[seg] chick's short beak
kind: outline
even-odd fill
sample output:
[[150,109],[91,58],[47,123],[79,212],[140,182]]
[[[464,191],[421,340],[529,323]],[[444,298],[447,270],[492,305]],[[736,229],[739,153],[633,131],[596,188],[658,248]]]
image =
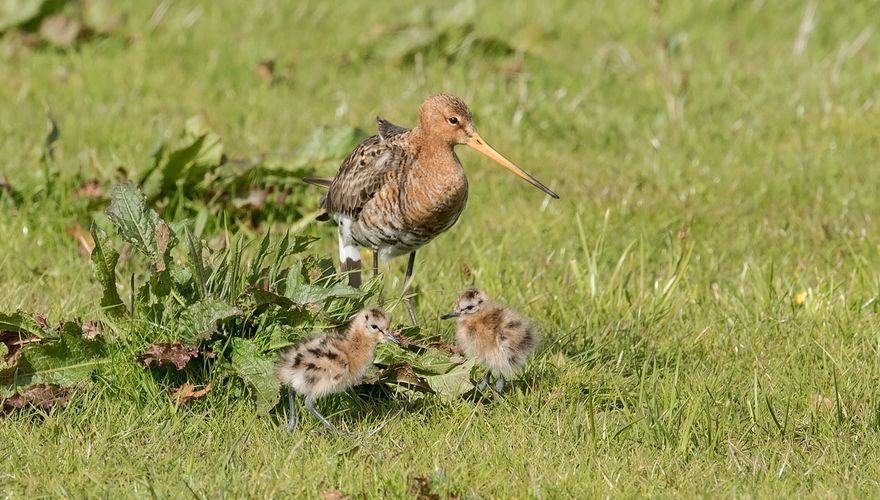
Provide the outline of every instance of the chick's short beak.
[[387,331],[383,331],[382,333],[384,341],[389,341],[394,343],[398,345],[400,345],[400,339],[396,336],[395,336],[393,332]]
[[441,316],[441,319],[445,320],[459,317],[461,313],[454,311],[448,313]]

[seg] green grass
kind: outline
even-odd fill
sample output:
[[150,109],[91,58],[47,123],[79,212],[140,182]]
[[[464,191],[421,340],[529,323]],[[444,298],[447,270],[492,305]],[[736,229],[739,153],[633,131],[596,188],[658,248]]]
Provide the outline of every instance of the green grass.
[[[0,39],[0,175],[23,195],[20,204],[0,197],[0,311],[43,311],[52,319],[98,316],[100,291],[66,226],[88,223],[98,210],[71,195],[81,179],[97,177],[105,187],[144,168],[155,135],[173,136],[188,117],[202,110],[236,156],[289,153],[318,125],[371,127],[375,114],[411,126],[424,96],[442,91],[458,94],[473,107],[480,132],[493,146],[560,193],[562,200],[545,202],[540,193],[472,152],[458,148],[472,185],[468,209],[458,224],[419,253],[416,278],[421,326],[451,338],[451,325],[437,320],[466,283],[462,267],[467,264],[476,284],[534,319],[546,337],[545,346],[505,398],[445,401],[435,398],[371,398],[366,390],[321,401],[320,407],[350,429],[388,423],[380,434],[356,441],[328,436],[308,420],[294,436],[283,431],[284,411],[260,416],[244,395],[220,385],[205,399],[177,408],[151,374],[125,362],[78,394],[64,410],[15,412],[2,418],[0,489],[12,496],[313,497],[325,489],[370,497],[407,497],[415,476],[426,477],[437,494],[486,497],[701,496],[873,496],[879,493],[880,367],[880,240],[878,236],[880,125],[878,2],[819,3],[804,53],[793,53],[806,2],[667,2],[657,14],[646,1],[479,4],[478,34],[503,38],[526,50],[519,75],[504,69],[519,56],[460,58],[454,62],[428,57],[414,65],[357,57],[378,25],[391,26],[411,9],[406,2],[256,2],[171,2],[159,25],[150,24],[156,2],[126,2],[122,35],[88,41],[69,51],[23,48],[10,35]],[[48,110],[61,125],[54,166],[39,161]],[[284,80],[272,86],[259,81],[254,68],[262,59],[275,59]],[[333,229],[313,226],[304,231],[321,236],[318,252],[334,253]],[[395,261],[388,274],[386,294],[399,290],[404,261]],[[394,318],[403,321],[404,309],[392,300]]]

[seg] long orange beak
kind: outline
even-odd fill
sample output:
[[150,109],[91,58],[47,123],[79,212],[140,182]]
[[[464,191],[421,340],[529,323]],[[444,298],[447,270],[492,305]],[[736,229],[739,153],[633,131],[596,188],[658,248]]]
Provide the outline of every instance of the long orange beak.
[[536,187],[540,189],[548,195],[556,199],[560,199],[558,195],[539,181],[515,165],[495,150],[484,141],[478,133],[474,133],[466,144],[472,148],[485,155]]

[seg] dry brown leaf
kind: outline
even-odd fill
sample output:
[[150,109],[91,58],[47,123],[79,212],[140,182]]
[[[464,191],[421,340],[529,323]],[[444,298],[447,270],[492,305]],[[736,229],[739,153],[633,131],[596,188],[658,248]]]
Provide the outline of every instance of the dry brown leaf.
[[35,312],[34,314],[34,318],[37,324],[42,328],[49,328],[48,322],[46,317],[44,313],[39,312]]
[[95,244],[94,240],[90,232],[81,226],[83,225],[77,223],[76,225],[68,226],[65,230],[66,234],[67,234],[76,240],[80,245],[79,254],[82,256],[90,256]]
[[166,268],[165,261],[165,257],[170,237],[170,227],[162,221],[155,229],[155,238],[157,250],[156,267],[156,272],[163,272]]
[[411,476],[410,479],[411,483],[410,488],[410,492],[417,500],[439,500],[439,495],[431,491],[428,478],[421,476]]
[[263,60],[258,63],[256,70],[258,77],[263,81],[267,83],[271,82],[273,78],[275,67],[275,60]]
[[89,340],[94,340],[98,335],[100,333],[99,328],[97,323],[93,321],[84,321],[82,327],[83,337]]
[[78,39],[83,32],[83,27],[80,21],[61,14],[57,14],[45,18],[40,27],[40,34],[47,42],[58,47],[69,47]]
[[320,495],[321,500],[342,500],[348,497],[340,491],[336,490],[323,490]]
[[186,346],[179,342],[173,343],[157,343],[152,345],[143,353],[136,356],[138,361],[142,363],[144,367],[149,367],[153,362],[158,366],[169,365],[175,366],[178,371],[182,370],[191,359],[199,355],[199,349],[195,347]]
[[185,383],[171,392],[172,397],[177,400],[178,404],[182,405],[193,399],[200,398],[204,396],[212,390],[212,384],[207,384],[203,389],[195,390],[195,387],[189,383]]
[[68,388],[53,384],[37,384],[30,387],[25,391],[14,394],[3,401],[2,412],[7,413],[15,409],[19,409],[29,406],[36,406],[44,410],[50,410],[54,405],[66,406],[69,401],[70,392]]
[[37,343],[42,340],[38,337],[26,332],[0,331],[0,343],[6,344],[7,352],[3,360],[7,366],[14,366],[17,362],[21,355],[21,348],[25,345],[32,343]]
[[438,343],[430,343],[429,347],[437,349],[452,354],[460,354],[460,348],[456,345],[448,343],[436,342]]
[[99,198],[103,197],[103,192],[97,179],[93,178],[82,183],[74,192],[74,196],[78,198]]
[[461,278],[463,282],[471,282],[472,274],[471,269],[467,263],[462,263],[460,267],[460,272]]
[[233,200],[233,205],[237,208],[243,208],[256,211],[263,208],[268,197],[269,193],[266,189],[258,188],[252,188],[249,192],[247,198],[237,198]]
[[687,236],[688,232],[688,228],[686,225],[682,224],[679,229],[678,232],[677,237],[679,241],[684,241]]
[[813,394],[810,398],[811,407],[817,410],[823,409],[833,409],[835,405],[834,401],[820,394]]

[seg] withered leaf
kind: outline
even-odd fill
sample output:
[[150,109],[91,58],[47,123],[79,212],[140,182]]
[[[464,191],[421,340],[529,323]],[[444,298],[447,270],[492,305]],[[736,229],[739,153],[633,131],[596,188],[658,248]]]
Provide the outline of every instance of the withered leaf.
[[95,246],[95,242],[91,233],[80,224],[74,224],[76,225],[67,226],[65,230],[66,234],[73,238],[80,244],[79,253],[82,256],[90,256]]
[[103,192],[97,179],[93,178],[82,183],[74,192],[74,196],[78,198],[99,198],[103,196]]
[[233,205],[237,208],[243,208],[256,211],[263,208],[267,199],[269,193],[266,189],[260,188],[251,188],[246,198],[235,198],[233,201]]
[[204,396],[212,390],[212,384],[210,383],[206,385],[203,389],[195,390],[195,386],[187,382],[176,389],[171,391],[171,395],[180,405],[184,404],[193,399],[199,398]]
[[6,346],[7,350],[3,360],[6,365],[10,367],[15,365],[18,361],[21,355],[21,349],[24,345],[41,342],[41,338],[28,332],[0,331],[0,342]]
[[275,64],[275,60],[263,60],[258,63],[256,70],[258,77],[263,81],[269,83],[272,79],[274,74]]
[[829,398],[824,396],[820,394],[813,394],[810,398],[810,405],[813,409],[817,410],[828,409],[833,409],[835,406],[835,402]]
[[40,27],[40,34],[45,40],[51,44],[62,48],[71,46],[83,33],[83,27],[80,21],[61,14],[57,14],[45,18]]
[[69,403],[70,390],[69,388],[54,384],[35,384],[22,392],[18,392],[3,401],[2,412],[7,413],[15,409],[19,409],[29,406],[36,406],[44,410],[48,410],[56,405],[65,406]]
[[439,342],[429,344],[429,347],[433,348],[452,354],[460,354],[460,349],[457,345],[449,343]]
[[42,328],[49,328],[48,322],[46,317],[44,313],[39,312],[35,312],[37,313],[34,313],[34,318],[38,325]]
[[321,500],[342,500],[348,497],[340,491],[336,490],[323,490],[320,495]]
[[170,235],[170,230],[168,225],[163,222],[160,222],[155,229],[155,238],[157,251],[156,264],[156,272],[163,272],[166,268],[165,257],[168,246]]
[[98,326],[98,324],[94,321],[84,321],[82,327],[83,337],[89,340],[93,340],[97,337],[100,332]]
[[175,366],[178,371],[183,369],[192,358],[199,355],[199,351],[198,347],[186,346],[179,342],[172,343],[156,343],[152,345],[143,353],[137,356],[138,361],[145,367],[149,367],[154,362],[157,366],[170,365]]
[[417,500],[439,500],[440,496],[432,491],[430,487],[428,478],[421,476],[411,476],[410,479],[411,484],[410,487],[410,492]]

